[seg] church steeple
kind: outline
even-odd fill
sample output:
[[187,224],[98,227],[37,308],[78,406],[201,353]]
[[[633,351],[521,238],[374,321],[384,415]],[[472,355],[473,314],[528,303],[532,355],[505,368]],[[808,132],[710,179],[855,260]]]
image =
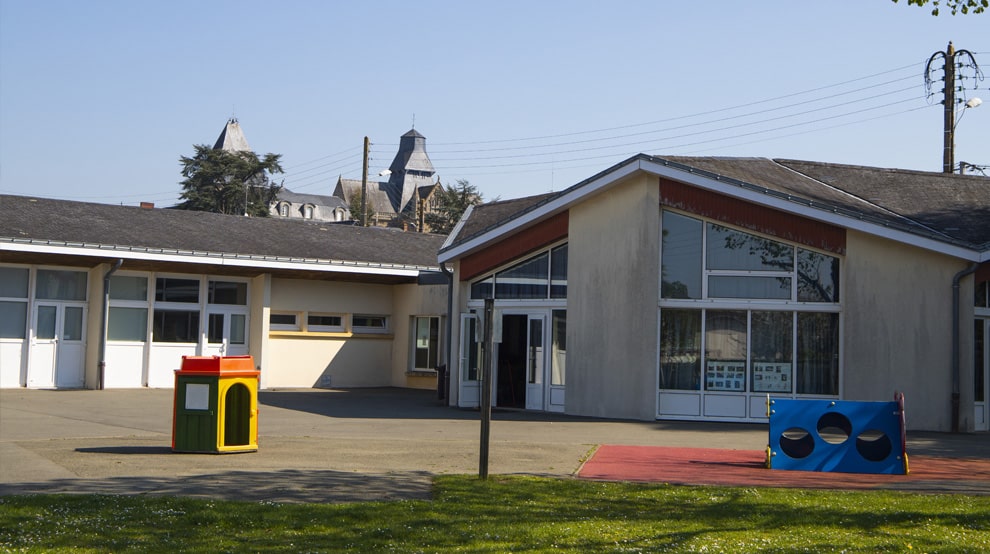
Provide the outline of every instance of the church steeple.
[[419,187],[432,185],[435,170],[426,151],[425,145],[426,137],[413,129],[400,137],[400,143],[398,151],[389,168],[391,174],[389,178],[389,185],[402,192],[395,209],[397,213],[416,209],[413,200],[417,194]]
[[231,117],[227,122],[213,148],[215,150],[224,150],[230,152],[250,152],[251,149],[236,118]]

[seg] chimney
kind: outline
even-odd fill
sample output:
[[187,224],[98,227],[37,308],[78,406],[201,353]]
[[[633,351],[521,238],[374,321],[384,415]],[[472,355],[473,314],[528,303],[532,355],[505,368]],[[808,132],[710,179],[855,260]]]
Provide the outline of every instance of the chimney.
[[140,208],[145,209],[153,209],[155,208],[155,204],[151,202],[140,202]]

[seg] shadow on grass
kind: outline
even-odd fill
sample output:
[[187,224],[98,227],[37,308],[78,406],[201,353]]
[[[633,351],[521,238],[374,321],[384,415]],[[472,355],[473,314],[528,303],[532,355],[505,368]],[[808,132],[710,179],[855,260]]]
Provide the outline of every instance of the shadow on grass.
[[283,503],[335,503],[386,500],[423,500],[431,498],[431,475],[425,472],[392,472],[385,474],[354,473],[328,470],[273,470],[269,471],[230,471],[218,473],[169,477],[127,476],[96,479],[59,479],[32,483],[0,484],[0,495],[49,494],[154,495],[246,501],[261,501]]

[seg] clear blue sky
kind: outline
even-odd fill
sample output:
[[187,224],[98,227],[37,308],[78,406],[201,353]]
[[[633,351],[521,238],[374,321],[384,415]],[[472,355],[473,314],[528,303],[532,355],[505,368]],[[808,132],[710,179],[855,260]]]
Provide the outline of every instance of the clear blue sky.
[[0,192],[110,203],[172,205],[180,192],[179,156],[192,154],[194,144],[213,144],[229,116],[236,116],[255,152],[283,154],[285,186],[297,192],[330,194],[338,175],[360,179],[362,137],[371,137],[373,176],[390,164],[400,136],[413,126],[427,137],[427,149],[443,182],[466,178],[488,197],[505,199],[563,189],[638,152],[665,155],[756,156],[941,171],[942,117],[939,95],[928,101],[922,75],[927,59],[949,43],[974,52],[988,79],[962,81],[968,96],[985,98],[987,105],[967,111],[957,127],[956,160],[990,165],[990,14],[931,17],[929,10],[887,0],[661,1],[283,1],[234,0],[143,2],[128,0],[0,0]]

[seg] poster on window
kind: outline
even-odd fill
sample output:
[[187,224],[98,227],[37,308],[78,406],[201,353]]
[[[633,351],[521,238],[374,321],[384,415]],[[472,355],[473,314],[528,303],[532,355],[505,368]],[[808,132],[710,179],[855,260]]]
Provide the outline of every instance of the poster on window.
[[753,367],[753,390],[756,392],[791,392],[791,379],[792,364],[788,363],[770,363],[754,362]]
[[745,361],[708,361],[706,371],[706,390],[725,391],[737,391],[741,392],[745,391],[746,369]]

